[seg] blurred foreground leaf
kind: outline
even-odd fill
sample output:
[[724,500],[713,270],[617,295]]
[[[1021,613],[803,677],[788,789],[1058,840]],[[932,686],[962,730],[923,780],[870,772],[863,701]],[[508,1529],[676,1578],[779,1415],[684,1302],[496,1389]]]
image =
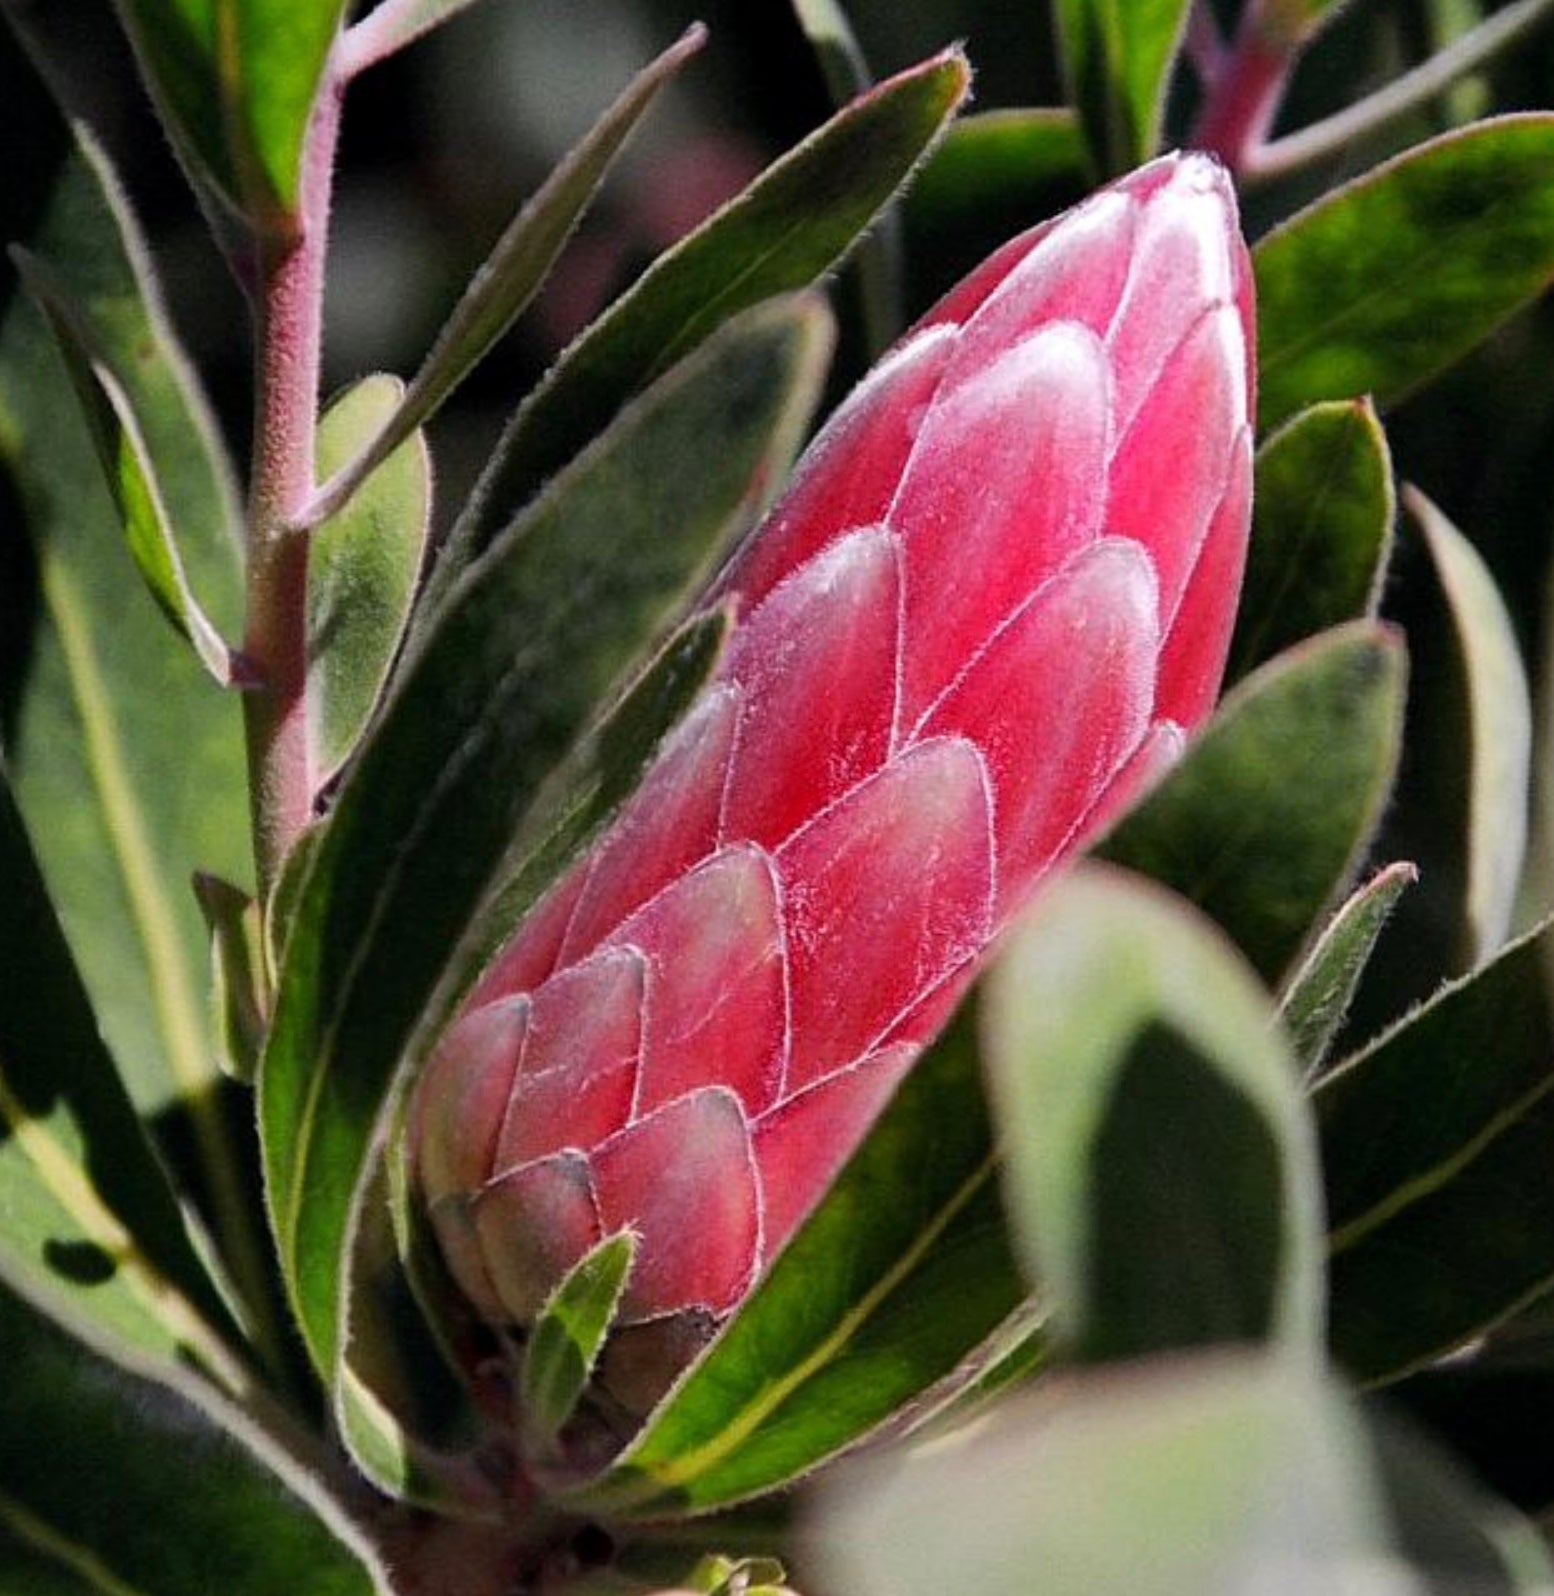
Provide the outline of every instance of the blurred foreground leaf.
[[1082,867],[1047,887],[1014,929],[982,985],[982,1033],[1006,1157],[1011,1214],[1029,1277],[1049,1297],[1068,1349],[1081,1360],[1106,1361],[1221,1342],[1279,1340],[1314,1349],[1322,1339],[1320,1173],[1294,1070],[1272,1023],[1271,1004],[1231,948],[1188,908],[1151,884],[1096,867]]

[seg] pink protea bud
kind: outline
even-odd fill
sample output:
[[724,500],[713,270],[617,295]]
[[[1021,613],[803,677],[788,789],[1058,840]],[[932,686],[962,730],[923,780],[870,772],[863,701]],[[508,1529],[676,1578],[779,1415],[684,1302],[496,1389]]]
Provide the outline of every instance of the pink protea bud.
[[486,976],[419,1087],[413,1123],[420,1188],[458,1285],[495,1322],[529,1323],[566,1270],[601,1238],[628,1227],[640,1237],[621,1322],[655,1326],[671,1365],[729,1312],[811,1209],[968,983],[978,956],[1052,863],[1070,853],[1168,760],[1213,704],[1227,650],[1246,542],[1250,499],[1251,279],[1227,177],[1205,156],[1161,159],[1002,249],[957,289],[860,385],[803,458],[791,487],[719,584],[740,616],[719,680],[669,740],[617,824],[541,903]]

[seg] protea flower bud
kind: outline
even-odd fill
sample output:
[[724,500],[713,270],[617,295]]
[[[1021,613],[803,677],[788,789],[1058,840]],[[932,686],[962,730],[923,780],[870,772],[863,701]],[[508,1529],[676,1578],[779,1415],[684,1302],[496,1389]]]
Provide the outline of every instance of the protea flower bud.
[[740,617],[717,683],[671,738],[613,829],[540,905],[482,982],[420,1086],[413,1125],[420,1185],[456,1280],[483,1316],[523,1326],[586,1248],[626,1226],[640,1237],[621,1322],[658,1325],[671,1364],[735,1306],[812,1207],[969,981],[979,955],[1053,862],[1074,851],[1175,749],[1211,707],[1223,668],[1244,554],[1250,494],[1251,281],[1228,180],[1205,156],[1161,159],[1002,249],[949,296],[864,382],[809,449],[789,490],[720,582]]

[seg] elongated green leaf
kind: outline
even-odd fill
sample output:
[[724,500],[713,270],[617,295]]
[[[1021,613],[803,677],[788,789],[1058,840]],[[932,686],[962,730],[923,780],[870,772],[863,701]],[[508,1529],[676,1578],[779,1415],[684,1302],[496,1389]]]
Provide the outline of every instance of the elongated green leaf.
[[1484,1331],[1554,1281],[1554,1185],[1547,1177],[1554,1155],[1554,1075],[1548,1041],[1554,1019],[1546,990],[1547,933],[1517,942],[1481,970],[1454,985],[1327,1077],[1313,1096],[1322,1140],[1332,1238],[1332,1338],[1337,1356],[1367,1380],[1397,1376]]
[[47,264],[18,249],[12,254],[31,293],[54,334],[79,399],[100,458],[106,484],[117,509],[131,557],[163,613],[192,644],[203,665],[221,685],[231,685],[235,673],[232,652],[204,612],[190,587],[177,539],[130,395],[95,341],[83,315]]
[[332,1398],[337,1428],[358,1468],[386,1495],[437,1512],[462,1517],[499,1518],[504,1506],[498,1484],[478,1464],[478,1453],[495,1440],[443,1347],[436,1340],[413,1291],[396,1244],[385,1164],[381,1162],[364,1202],[353,1260],[347,1345]]
[[1385,435],[1370,403],[1362,399],[1316,405],[1302,412],[1264,443],[1257,453],[1252,539],[1227,678],[1232,682],[1283,649],[1318,631],[1374,613],[1391,548],[1395,507],[1391,463]]
[[[257,1300],[268,1265],[244,1175],[244,1150],[232,1140],[215,1093],[220,1076],[205,998],[208,938],[188,882],[197,867],[240,882],[249,870],[248,811],[239,707],[234,696],[217,692],[145,593],[126,551],[78,404],[47,329],[34,308],[18,299],[0,328],[0,443],[37,559],[42,613],[24,676],[5,683],[12,781],[104,1034],[141,1114],[164,1117],[163,1152],[199,1166],[193,1185],[209,1196],[207,1213],[249,1298]],[[77,129],[82,157],[66,172],[34,245],[71,294],[130,395],[191,582],[216,623],[231,630],[241,621],[233,487],[212,424],[163,317],[146,268],[145,247],[108,168],[85,130]]]
[[532,1441],[543,1450],[570,1419],[587,1384],[604,1341],[612,1325],[636,1252],[636,1238],[631,1232],[621,1232],[606,1239],[582,1258],[559,1284],[537,1319],[525,1349],[521,1382],[521,1405]]
[[1172,775],[1101,844],[1102,856],[1160,881],[1202,908],[1227,931],[1267,981],[1281,978],[1325,906],[1342,887],[1369,845],[1388,795],[1398,759],[1405,659],[1395,633],[1373,624],[1357,622],[1291,649],[1242,683]]
[[[212,1589],[263,1596],[289,1589],[324,1596],[367,1596],[388,1590],[386,1577],[362,1538],[312,1475],[196,1379],[168,1368],[153,1378],[141,1367],[105,1357],[102,1348],[68,1334],[17,1293],[0,1271],[0,1343],[6,1347],[7,1395],[0,1407],[0,1581],[22,1561],[53,1569],[62,1586],[106,1593],[155,1592],[157,1596],[208,1596]],[[51,1588],[5,1584],[7,1590]]]
[[[381,695],[405,630],[424,558],[431,511],[431,464],[423,435],[413,431],[396,440],[400,446],[384,455],[351,503],[312,532],[308,574],[308,702],[311,767],[317,787],[327,787],[356,746]],[[328,474],[353,457],[400,407],[405,389],[396,377],[376,376],[364,379],[340,397],[323,416],[318,439],[319,469]]]
[[982,985],[982,1036],[1007,1164],[1011,1217],[1028,1275],[1049,1296],[1065,1341],[1079,1358],[1104,1361],[1229,1341],[1276,1339],[1315,1349],[1321,1338],[1320,1175],[1292,1064],[1273,1026],[1271,1004],[1230,948],[1183,904],[1136,878],[1089,866],[1050,886],[1012,932]]
[[1410,863],[1398,862],[1381,869],[1343,904],[1325,927],[1298,968],[1290,976],[1281,995],[1281,1013],[1298,1061],[1308,1072],[1319,1068],[1343,1022],[1376,942],[1401,893],[1418,879],[1418,869]]
[[1068,108],[1002,108],[958,117],[926,161],[907,199],[908,218],[919,212],[932,216],[947,213],[972,224],[978,210],[991,206],[1029,216],[1043,214],[1039,200],[1058,187],[1077,201],[1086,178],[1086,155],[1079,123]]
[[304,146],[346,0],[117,0],[122,19],[135,45],[143,73],[171,135],[197,179],[210,186],[255,227],[286,233],[294,227],[303,180]]
[[1093,160],[1103,173],[1113,176],[1143,163],[1157,152],[1171,73],[1189,9],[1188,0],[1057,0],[1055,11],[1066,76],[1083,125]]
[[269,1046],[261,1066],[260,1106],[272,1218],[292,1296],[315,1360],[329,1371],[339,1350],[341,1280],[352,1207],[391,1082],[483,897],[496,885],[504,859],[543,785],[643,644],[660,636],[687,592],[748,521],[773,474],[781,471],[813,410],[830,327],[818,302],[802,299],[765,306],[730,326],[633,405],[462,582],[408,665],[352,772],[312,857],[289,935]]
[[355,440],[354,452],[323,467],[327,480],[314,513],[332,514],[385,459],[438,409],[451,392],[507,330],[540,289],[620,150],[661,90],[704,42],[705,30],[697,26],[638,76],[577,147],[559,164],[503,234],[448,319],[399,404],[380,419],[376,433]]
[[258,904],[246,893],[219,878],[197,871],[192,884],[209,928],[211,947],[211,994],[221,1066],[228,1076],[246,1084],[252,1081],[269,1006],[262,940],[262,919]]
[[1372,394],[1383,409],[1457,359],[1543,289],[1554,273],[1554,116],[1532,113],[1487,121],[1421,145],[1316,202],[1263,239],[1253,252],[1258,297],[1260,417],[1263,427],[1273,428],[1312,402]]
[[192,1245],[164,1171],[158,1164],[102,1041],[6,785],[0,784],[0,969],[0,1121],[0,1268],[56,1313],[95,1327],[149,1358],[194,1357],[218,1377],[244,1384],[217,1333],[232,1331],[227,1313]]
[[839,105],[868,89],[871,79],[863,52],[842,5],[836,0],[792,0],[792,9],[816,55],[833,102]]
[[974,1003],[970,1003],[914,1068],[829,1193],[720,1336],[617,1463],[574,1498],[582,1509],[621,1518],[700,1510],[742,1499],[790,1481],[861,1438],[955,1368],[1012,1310],[1023,1294],[999,1204],[990,1130],[980,1082]]
[[1549,1566],[1531,1527],[1493,1504],[1409,1439],[1376,1431],[1333,1382],[1300,1361],[1224,1354],[1142,1362],[1129,1369],[1055,1381],[955,1441],[879,1463],[822,1497],[811,1537],[827,1586],[859,1596],[940,1596],[946,1591],[1025,1596],[1034,1589],[1099,1596],[1136,1596],[1142,1580],[1152,1596],[1192,1596],[1235,1591],[1301,1596],[1440,1590],[1507,1596],[1544,1589]]
[[514,417],[436,569],[430,596],[434,602],[535,490],[604,427],[624,399],[697,345],[730,317],[765,298],[805,287],[834,265],[897,192],[968,93],[969,70],[962,54],[950,51],[885,82],[845,109],[773,166],[746,191],[654,263],[641,279],[575,342]]
[[1488,568],[1471,544],[1421,492],[1409,486],[1404,493],[1405,505],[1427,543],[1439,582],[1446,597],[1456,637],[1467,726],[1469,785],[1465,823],[1466,878],[1463,909],[1467,932],[1466,961],[1479,962],[1503,943],[1511,925],[1525,857],[1531,778],[1531,696],[1511,619]]

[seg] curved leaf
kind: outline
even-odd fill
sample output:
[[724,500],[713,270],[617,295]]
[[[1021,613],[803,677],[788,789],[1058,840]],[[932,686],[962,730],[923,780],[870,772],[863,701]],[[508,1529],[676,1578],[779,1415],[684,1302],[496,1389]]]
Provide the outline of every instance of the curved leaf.
[[1266,980],[1278,980],[1298,953],[1319,915],[1357,867],[1380,819],[1398,762],[1405,664],[1397,634],[1377,625],[1357,622],[1293,648],[1241,683],[1176,769],[1100,845],[1101,856],[1160,881],[1204,910],[1227,931]]
[[1003,1220],[980,1072],[973,1001],[917,1063],[822,1202],[703,1357],[681,1381],[630,1447],[600,1478],[563,1498],[581,1510],[611,1518],[653,1517],[708,1510],[785,1484],[869,1433],[958,1366],[1011,1313],[1023,1294]]
[[1337,1357],[1364,1379],[1395,1377],[1450,1350],[1495,1324],[1554,1282],[1554,1185],[1547,1178],[1554,1152],[1554,1071],[1548,1050],[1554,1022],[1546,986],[1548,933],[1518,941],[1472,976],[1454,984],[1324,1079],[1313,1094],[1322,1144],[1332,1238],[1332,1338]]
[[[332,1370],[339,1350],[344,1258],[354,1202],[397,1066],[429,1019],[439,982],[468,978],[454,955],[484,897],[498,885],[521,823],[621,672],[657,637],[750,514],[795,447],[817,396],[829,338],[823,308],[809,300],[771,304],[736,322],[637,401],[468,574],[406,664],[309,860],[288,936],[272,1031],[260,1071],[260,1108],[271,1215],[294,1305],[319,1368]],[[668,706],[670,721],[685,707],[682,697]]]
[[1417,488],[1404,487],[1404,503],[1424,537],[1450,611],[1459,660],[1468,749],[1469,782],[1465,818],[1465,961],[1476,964],[1501,945],[1509,932],[1525,860],[1531,781],[1531,696],[1511,619],[1489,570],[1475,548]]
[[1179,900],[1123,874],[1090,866],[1049,885],[1009,934],[982,984],[981,1031],[1006,1159],[1011,1218],[1029,1277],[1049,1297],[1065,1341],[1079,1359],[1106,1361],[1221,1342],[1273,1339],[1315,1349],[1322,1335],[1320,1175],[1292,1064],[1272,1024],[1272,1005],[1231,950]]
[[96,446],[106,485],[118,511],[129,551],[151,594],[173,625],[193,646],[203,665],[220,685],[232,685],[235,674],[234,655],[203,610],[189,583],[178,541],[130,395],[111,366],[109,354],[97,344],[83,314],[46,264],[18,248],[11,251],[31,294],[55,336]]
[[1375,613],[1391,549],[1395,508],[1391,462],[1385,435],[1369,401],[1362,399],[1315,405],[1296,416],[1263,444],[1256,456],[1252,530],[1245,581],[1226,678],[1231,683],[1283,649],[1329,627]]
[[1324,197],[1265,237],[1253,251],[1259,319],[1259,408],[1262,426],[1272,428],[1313,402],[1371,394],[1384,409],[1467,352],[1554,279],[1554,115],[1539,113],[1495,118],[1422,144]]
[[623,400],[695,347],[730,317],[764,299],[806,287],[834,265],[903,184],[957,109],[969,88],[969,69],[962,54],[952,50],[886,81],[850,105],[767,170],[753,185],[664,255],[569,348],[513,418],[434,571],[429,599],[434,603],[540,485],[606,425]]
[[486,354],[540,290],[613,161],[658,94],[705,39],[705,30],[696,26],[638,76],[577,147],[554,170],[505,231],[465,291],[400,401],[379,418],[376,430],[361,437],[337,459],[320,466],[325,482],[309,515],[318,520],[336,513],[366,479],[440,407],[456,386]]
[[[424,557],[431,513],[431,464],[424,436],[415,431],[387,454],[350,503],[311,533],[308,572],[308,712],[311,768],[316,788],[326,788],[359,742],[386,683],[406,627]],[[405,388],[397,378],[379,375],[362,379],[330,405],[320,423],[318,445],[319,471],[329,473],[351,458],[400,406]]]
[[1339,908],[1285,985],[1280,1000],[1281,1014],[1298,1060],[1308,1072],[1319,1067],[1342,1024],[1376,942],[1401,893],[1418,879],[1419,871],[1412,863],[1398,862],[1381,869]]
[[214,1585],[237,1596],[291,1589],[321,1596],[367,1596],[388,1590],[387,1578],[363,1539],[311,1474],[197,1381],[168,1369],[154,1379],[134,1363],[117,1362],[52,1323],[0,1276],[0,1343],[6,1347],[7,1396],[0,1408],[0,1579],[21,1559],[50,1569],[62,1581],[71,1573],[95,1592],[155,1592],[157,1596],[207,1596]]
[[376,4],[344,34],[341,51],[342,68],[351,74],[361,71],[397,52],[473,4],[475,0],[377,0]]

